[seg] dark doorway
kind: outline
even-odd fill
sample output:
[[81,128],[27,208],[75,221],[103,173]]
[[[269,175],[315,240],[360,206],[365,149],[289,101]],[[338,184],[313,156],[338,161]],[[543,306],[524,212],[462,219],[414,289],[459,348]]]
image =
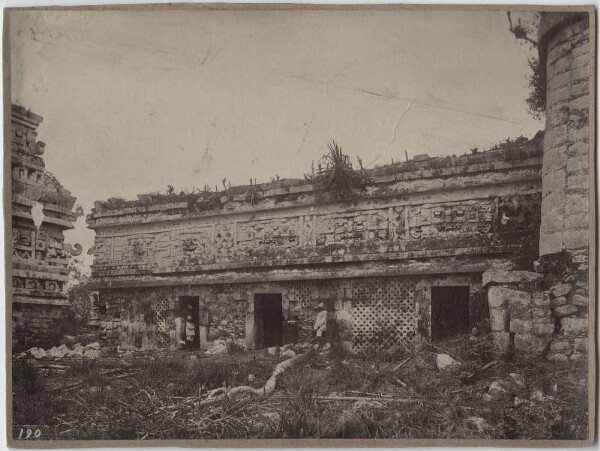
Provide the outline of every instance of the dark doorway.
[[[185,342],[185,348],[199,348],[199,296],[179,296],[179,309],[178,316],[184,320],[183,325],[184,329],[181,333],[182,337]],[[187,327],[185,323],[190,322],[194,325],[194,335],[192,340],[188,340],[188,334],[186,331]]]
[[431,336],[433,340],[441,339],[455,335],[469,332],[470,323],[469,304],[470,290],[468,286],[441,286],[441,287],[431,287]]
[[256,349],[265,348],[282,345],[283,318],[282,309],[282,295],[279,293],[256,293],[254,296],[254,319],[255,345]]

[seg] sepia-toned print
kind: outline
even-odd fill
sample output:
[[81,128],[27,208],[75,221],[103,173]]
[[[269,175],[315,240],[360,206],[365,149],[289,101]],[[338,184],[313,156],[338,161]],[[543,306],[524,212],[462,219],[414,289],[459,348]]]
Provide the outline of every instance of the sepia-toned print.
[[153,6],[134,7],[14,8],[5,11],[5,194],[7,333],[9,362],[8,443],[19,448],[146,445],[153,446],[385,446],[396,445],[581,446],[593,443],[595,419],[595,291],[594,128],[595,21],[593,7],[470,7],[213,5]]

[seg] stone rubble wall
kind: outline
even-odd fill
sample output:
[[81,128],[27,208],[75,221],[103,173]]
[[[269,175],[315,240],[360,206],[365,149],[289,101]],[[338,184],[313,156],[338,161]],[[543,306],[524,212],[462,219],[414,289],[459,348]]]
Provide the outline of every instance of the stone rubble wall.
[[580,269],[562,277],[522,271],[502,271],[490,270],[483,274],[483,282],[487,289],[487,294],[491,329],[494,340],[501,349],[506,349],[510,341],[510,334],[514,333],[514,344],[517,351],[537,356],[541,356],[551,361],[579,360],[586,357],[588,340],[588,324],[589,288],[587,278],[587,265],[581,265]]

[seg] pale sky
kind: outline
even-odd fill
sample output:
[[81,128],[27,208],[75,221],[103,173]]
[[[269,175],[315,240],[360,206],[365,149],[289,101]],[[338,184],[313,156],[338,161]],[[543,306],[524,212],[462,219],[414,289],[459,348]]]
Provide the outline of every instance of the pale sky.
[[[89,213],[94,201],[115,197],[133,198],[140,193],[164,191],[169,183],[179,189],[219,185],[224,176],[234,184],[247,184],[250,177],[264,183],[277,174],[282,178],[301,178],[326,150],[326,142],[335,139],[354,160],[359,154],[365,165],[375,166],[425,153],[431,156],[461,154],[473,147],[485,148],[509,137],[532,136],[544,126],[527,112],[529,47],[521,45],[508,30],[507,12],[427,11],[294,11],[77,11],[13,12],[10,21],[12,101],[44,117],[38,137],[46,143],[45,164]],[[83,244],[85,253],[93,243],[93,232],[87,230],[82,217],[66,240]]]

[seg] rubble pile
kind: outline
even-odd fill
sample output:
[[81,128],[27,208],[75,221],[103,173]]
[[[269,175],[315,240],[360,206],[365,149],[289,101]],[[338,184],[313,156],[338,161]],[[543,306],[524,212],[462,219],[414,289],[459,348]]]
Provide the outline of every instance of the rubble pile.
[[565,282],[554,286],[542,294],[548,300],[553,313],[556,319],[555,326],[555,336],[551,344],[547,358],[553,361],[580,360],[587,354],[588,318],[588,307],[589,301],[588,284],[579,282],[573,277],[568,277]]
[[79,343],[75,343],[71,348],[64,344],[58,347],[54,347],[44,350],[43,348],[33,347],[26,351],[15,356],[17,358],[21,358],[32,357],[36,359],[51,358],[82,358],[95,359],[100,357],[100,345],[97,341],[93,343],[90,343],[84,346]]

